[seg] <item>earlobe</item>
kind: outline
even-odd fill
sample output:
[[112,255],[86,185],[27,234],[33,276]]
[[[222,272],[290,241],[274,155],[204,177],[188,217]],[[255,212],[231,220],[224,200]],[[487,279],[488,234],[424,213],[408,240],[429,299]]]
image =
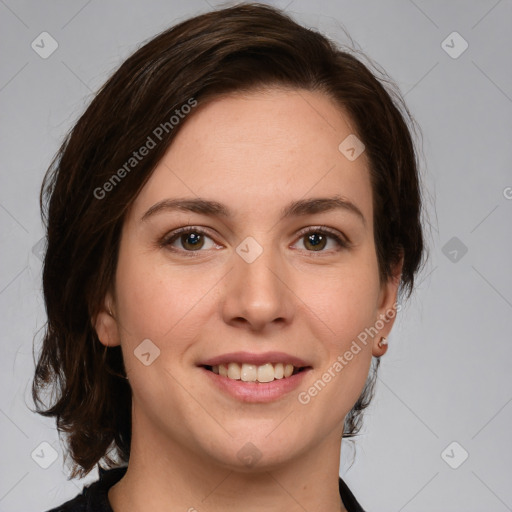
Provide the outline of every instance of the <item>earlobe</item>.
[[379,298],[379,304],[375,326],[379,332],[375,337],[373,349],[373,355],[380,358],[387,350],[388,346],[387,339],[390,333],[397,314],[399,310],[399,306],[397,302],[399,286],[401,281],[401,272],[403,264],[403,255],[398,264],[394,267],[393,274],[382,286]]
[[104,346],[115,346],[120,345],[118,322],[114,315],[112,306],[113,302],[109,293],[107,296],[101,309],[92,321],[99,340]]

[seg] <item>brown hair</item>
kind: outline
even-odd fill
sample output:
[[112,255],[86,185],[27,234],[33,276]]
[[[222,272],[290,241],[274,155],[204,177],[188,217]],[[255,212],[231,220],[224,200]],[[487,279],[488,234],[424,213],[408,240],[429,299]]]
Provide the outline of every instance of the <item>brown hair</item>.
[[[381,280],[390,278],[394,265],[404,256],[399,293],[410,295],[424,252],[421,220],[421,199],[417,156],[409,128],[415,124],[398,92],[380,82],[392,83],[381,73],[380,79],[349,51],[343,51],[318,32],[302,27],[277,9],[258,4],[241,4],[188,19],[154,37],[126,60],[101,89],[65,139],[48,170],[41,189],[41,211],[47,227],[47,247],[43,271],[43,289],[48,320],[31,390],[38,414],[56,417],[58,431],[67,433],[67,447],[73,460],[72,477],[86,475],[103,457],[109,467],[117,463],[110,455],[111,451],[120,463],[129,460],[131,433],[131,389],[125,375],[120,346],[107,349],[99,341],[91,321],[99,311],[106,293],[113,285],[122,224],[127,211],[184,122],[184,105],[200,104],[218,95],[274,86],[323,92],[331,97],[349,114],[369,158],[374,208],[375,242]],[[376,374],[374,370],[358,400],[345,419],[344,438],[356,435],[361,425],[361,412],[371,401]],[[150,135],[156,144],[143,159],[126,166],[134,152],[146,144]],[[57,395],[51,408],[41,408],[41,393],[50,385]],[[174,116],[179,122],[169,121]]]

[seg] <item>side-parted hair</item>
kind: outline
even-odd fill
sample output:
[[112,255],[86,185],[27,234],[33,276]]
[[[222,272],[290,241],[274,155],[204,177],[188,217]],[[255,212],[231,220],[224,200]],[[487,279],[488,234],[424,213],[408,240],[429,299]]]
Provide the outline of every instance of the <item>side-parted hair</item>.
[[[418,157],[412,135],[418,129],[398,90],[381,70],[371,71],[350,49],[346,51],[316,31],[301,26],[278,9],[259,4],[242,4],[193,17],[157,35],[128,58],[102,87],[66,137],[46,173],[41,190],[41,210],[47,229],[47,248],[43,269],[43,291],[48,319],[31,389],[37,414],[56,418],[58,431],[66,433],[67,450],[73,461],[71,477],[87,475],[101,459],[110,467],[129,461],[131,434],[131,389],[126,375],[120,346],[105,348],[98,339],[92,321],[102,307],[106,293],[113,289],[121,230],[127,211],[195,107],[221,95],[278,87],[320,92],[333,99],[350,117],[359,139],[364,143],[371,178],[374,218],[374,237],[381,281],[391,279],[396,265],[403,259],[399,293],[409,298],[425,252],[421,220],[422,202]],[[345,420],[343,437],[354,437],[360,430],[363,410],[371,403],[379,361],[378,357],[362,393]],[[47,408],[40,397],[50,385],[54,404]],[[144,158],[134,158],[144,146]]]

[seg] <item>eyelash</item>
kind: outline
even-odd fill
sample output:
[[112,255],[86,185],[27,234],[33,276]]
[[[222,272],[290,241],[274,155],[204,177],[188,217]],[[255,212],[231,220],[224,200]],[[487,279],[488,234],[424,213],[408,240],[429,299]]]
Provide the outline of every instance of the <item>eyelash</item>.
[[[177,249],[171,246],[171,244],[184,234],[195,233],[204,235],[213,240],[208,231],[202,228],[193,226],[186,226],[178,229],[168,234],[161,240],[160,245],[162,247],[170,248],[174,252],[184,253],[191,257],[197,257],[203,250],[189,251],[182,249]],[[330,237],[334,240],[340,250],[350,248],[351,244],[349,240],[338,235],[338,232],[326,226],[315,226],[313,227],[305,228],[298,233],[297,241],[309,234],[318,234]],[[332,252],[323,250],[319,251],[309,251],[305,251],[315,256]]]

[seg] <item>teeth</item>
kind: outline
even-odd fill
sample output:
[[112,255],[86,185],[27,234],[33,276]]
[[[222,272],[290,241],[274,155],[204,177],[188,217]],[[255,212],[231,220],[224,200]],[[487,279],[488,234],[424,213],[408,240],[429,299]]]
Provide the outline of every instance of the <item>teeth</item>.
[[269,363],[266,364],[258,367],[257,368],[257,378],[258,382],[270,382],[274,380],[275,376],[275,371],[273,365]]
[[291,364],[276,363],[278,364],[267,363],[260,366],[244,363],[241,365],[233,362],[228,364],[221,364],[212,367],[212,371],[217,374],[227,377],[233,380],[241,380],[245,382],[258,382],[263,383],[270,382],[276,379],[280,379],[290,377],[294,371],[294,366]]
[[240,377],[242,381],[247,382],[254,382],[257,380],[258,376],[258,367],[254,365],[244,363],[241,367]]
[[240,366],[236,363],[229,363],[228,366],[227,370],[227,374],[228,378],[235,380],[240,380],[241,378],[241,370]]

